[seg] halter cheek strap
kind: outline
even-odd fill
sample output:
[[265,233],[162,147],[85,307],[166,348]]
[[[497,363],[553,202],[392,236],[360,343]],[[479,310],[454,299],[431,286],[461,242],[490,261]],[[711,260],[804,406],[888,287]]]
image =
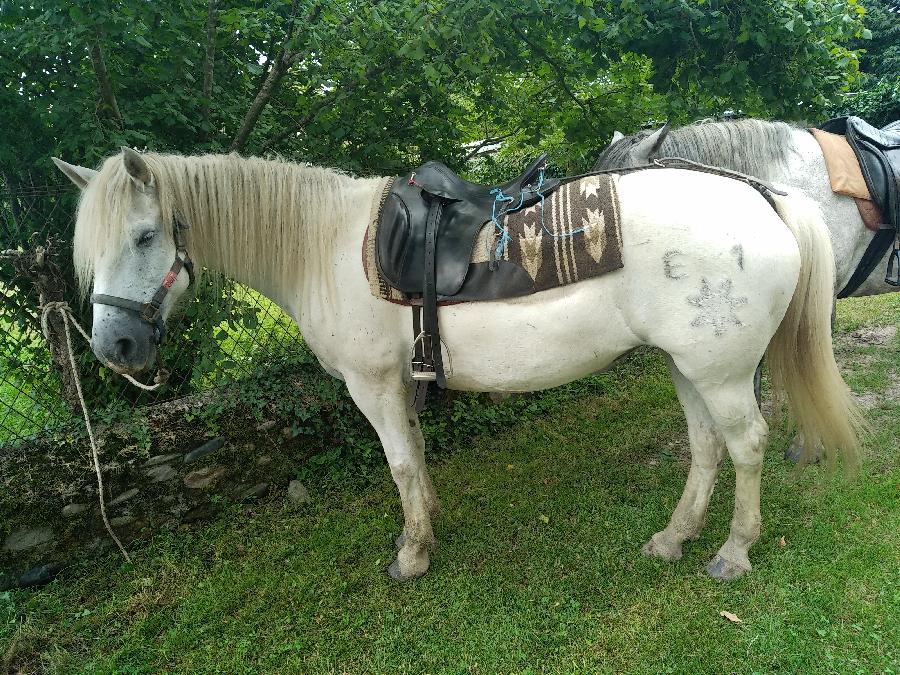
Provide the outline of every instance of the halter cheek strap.
[[193,263],[187,251],[183,231],[187,227],[176,218],[173,227],[176,249],[175,260],[158,288],[149,302],[143,303],[125,298],[103,294],[91,294],[91,303],[117,307],[137,313],[140,319],[153,326],[156,334],[156,344],[161,344],[165,337],[166,330],[161,311],[161,307],[167,295],[182,269],[187,269],[190,287],[195,281]]

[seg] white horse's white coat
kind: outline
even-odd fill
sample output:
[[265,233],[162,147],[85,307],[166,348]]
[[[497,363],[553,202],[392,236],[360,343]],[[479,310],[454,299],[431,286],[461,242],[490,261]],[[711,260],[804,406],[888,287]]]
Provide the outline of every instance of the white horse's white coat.
[[[624,268],[590,280],[514,300],[453,305],[440,309],[442,336],[452,360],[450,388],[500,392],[531,391],[555,386],[600,370],[634,347],[650,344],[666,351],[689,426],[693,458],[688,485],[669,525],[650,540],[644,551],[670,559],[680,556],[682,541],[699,533],[721,459],[727,446],[737,471],[737,492],[730,536],[707,569],[717,578],[730,578],[750,569],[748,550],[760,532],[759,483],[767,428],[754,399],[752,375],[766,348],[801,341],[800,355],[786,354],[784,372],[793,409],[802,424],[810,419],[827,446],[856,452],[852,405],[830,354],[829,305],[816,299],[831,292],[833,269],[827,237],[815,208],[801,198],[778,200],[788,226],[759,194],[742,182],[679,170],[654,170],[622,176],[619,185]],[[266,293],[297,321],[306,341],[328,371],[343,378],[353,399],[378,432],[399,491],[405,518],[404,535],[390,573],[397,580],[419,576],[428,569],[433,538],[431,520],[438,503],[424,462],[424,442],[416,417],[405,404],[409,382],[410,310],[373,297],[365,280],[360,257],[371,206],[381,181],[344,179],[346,211],[318,212],[319,226],[332,238],[320,257],[306,255],[321,271],[317,278],[304,274],[294,287],[274,282],[264,263],[275,258],[284,242],[261,236],[251,249],[238,252],[262,264],[227,264],[230,232],[253,223],[196,223],[187,247],[208,265]],[[140,194],[122,223],[121,247],[110,251],[75,251],[80,257],[91,256],[98,291],[144,301],[151,295],[175,254],[174,244],[146,185],[137,185]],[[121,341],[121,326],[129,325],[122,309],[101,307],[94,325],[94,350],[108,359],[116,350],[102,347],[107,341]],[[77,224],[82,234],[101,225],[90,221],[95,200],[115,192],[86,187]],[[303,183],[292,197],[315,209],[324,197]],[[122,357],[115,365],[123,371],[144,367],[147,363]],[[180,204],[177,208],[202,220],[202,204]],[[111,157],[100,174],[113,177],[121,157]],[[833,392],[818,392],[818,378],[831,378]],[[136,155],[126,152],[126,167],[134,180]],[[157,234],[146,243],[133,243],[151,227]],[[62,167],[73,180],[85,176]],[[181,278],[172,293],[184,290]],[[153,189],[168,189],[160,180]]]

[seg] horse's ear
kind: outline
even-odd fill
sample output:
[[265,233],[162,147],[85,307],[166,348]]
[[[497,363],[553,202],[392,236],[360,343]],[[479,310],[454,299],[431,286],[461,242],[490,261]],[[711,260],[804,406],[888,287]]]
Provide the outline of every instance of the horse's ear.
[[612,138],[607,148],[611,147],[619,141],[625,138],[624,134],[617,130],[615,130],[613,134]]
[[631,153],[632,159],[641,163],[649,163],[658,153],[663,142],[667,136],[670,129],[670,125],[667,121],[666,124],[658,130],[650,134],[639,142],[632,148]]
[[51,157],[54,164],[78,187],[83,191],[92,179],[98,174],[98,171],[84,167],[73,165],[55,157]]
[[153,186],[153,175],[144,159],[134,150],[128,147],[122,147],[124,165],[128,173],[137,189],[143,192],[147,190]]

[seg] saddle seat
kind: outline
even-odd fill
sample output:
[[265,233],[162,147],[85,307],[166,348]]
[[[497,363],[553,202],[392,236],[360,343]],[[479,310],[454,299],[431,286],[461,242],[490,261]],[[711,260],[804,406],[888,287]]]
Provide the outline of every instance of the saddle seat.
[[501,186],[488,186],[477,184],[464,180],[443,163],[436,161],[430,161],[421,166],[414,171],[415,183],[432,193],[450,199],[456,199],[480,202],[486,201],[493,202],[495,198],[491,191],[498,187],[505,194],[520,193],[523,187],[531,184],[536,180],[541,169],[545,168],[547,155],[545,152],[529,164],[520,176]]
[[[436,161],[428,162],[407,175],[396,178],[382,206],[375,246],[378,269],[387,282],[402,292],[415,295],[425,293],[426,233],[429,214],[436,203],[440,205],[434,243],[435,283],[437,298],[443,300],[459,295],[466,284],[465,295],[455,299],[492,299],[505,288],[514,296],[526,281],[520,267],[495,264],[489,276],[485,270],[473,269],[471,279],[467,281],[473,248],[482,226],[507,209],[531,205],[557,188],[560,182],[555,179],[540,180],[546,164],[546,154],[541,154],[517,178],[497,187],[480,185],[464,180],[445,165]],[[505,201],[495,201],[500,195]]]

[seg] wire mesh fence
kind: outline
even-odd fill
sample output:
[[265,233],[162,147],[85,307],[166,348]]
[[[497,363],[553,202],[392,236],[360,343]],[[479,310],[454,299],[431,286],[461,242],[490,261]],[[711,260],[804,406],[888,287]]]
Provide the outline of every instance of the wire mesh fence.
[[[90,325],[91,306],[81,301],[73,275],[71,243],[77,194],[70,187],[50,185],[0,190],[0,446],[13,445],[64,426],[79,415],[71,370],[62,340],[61,319],[51,320],[49,340],[43,335],[40,321],[42,304],[49,301],[67,301],[85,328]],[[181,303],[169,321],[168,341],[161,348],[161,359],[171,373],[165,385],[154,392],[139,391],[100,365],[80,337],[72,335],[86,400],[91,409],[123,414],[138,407],[197,393],[234,380],[270,363],[283,361],[302,347],[297,326],[272,303],[252,290],[225,279],[205,276],[191,298]]]

